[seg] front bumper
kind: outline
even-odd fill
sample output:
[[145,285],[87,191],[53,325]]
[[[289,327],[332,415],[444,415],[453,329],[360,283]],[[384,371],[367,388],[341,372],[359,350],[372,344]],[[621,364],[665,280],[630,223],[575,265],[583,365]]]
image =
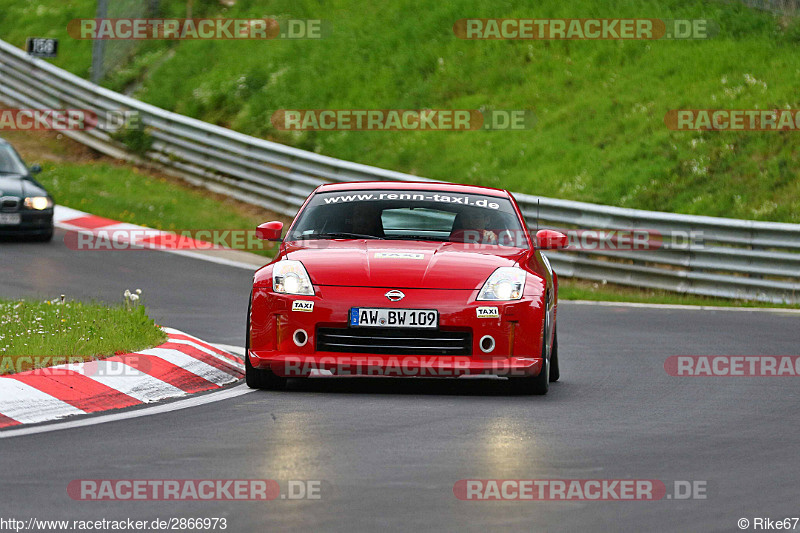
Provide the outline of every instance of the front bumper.
[[[250,334],[250,361],[254,368],[269,369],[279,376],[304,377],[317,370],[325,370],[339,376],[454,377],[465,375],[536,376],[542,371],[543,298],[537,294],[512,302],[476,302],[477,290],[402,289],[406,296],[399,302],[391,302],[384,296],[388,288],[316,286],[315,296],[289,296],[273,293],[270,288],[256,287],[253,293]],[[470,332],[471,346],[464,355],[444,355],[417,349],[413,354],[392,353],[388,350],[377,350],[373,353],[352,353],[321,350],[317,333],[320,328],[348,328],[350,307],[370,307],[420,309],[435,309],[439,311],[439,332]],[[478,307],[497,307],[497,317],[478,318]],[[494,339],[494,347],[488,354],[481,350],[480,340],[487,335]],[[295,310],[309,305],[292,306],[298,301],[313,302],[313,310]],[[295,334],[301,329],[307,341],[299,344]]]
[[52,232],[54,228],[53,223],[53,209],[38,211],[25,210],[10,212],[3,211],[2,214],[15,214],[19,213],[21,216],[21,224],[7,225],[0,224],[0,236],[7,236],[11,237],[18,236],[44,235]]

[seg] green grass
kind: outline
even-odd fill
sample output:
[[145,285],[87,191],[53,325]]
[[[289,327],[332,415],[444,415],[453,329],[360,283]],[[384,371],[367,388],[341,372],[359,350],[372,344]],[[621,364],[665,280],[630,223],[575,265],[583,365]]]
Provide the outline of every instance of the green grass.
[[[155,105],[239,130],[329,155],[444,180],[498,186],[521,192],[629,207],[752,219],[800,222],[797,133],[711,132],[672,132],[662,122],[669,108],[799,108],[800,102],[796,89],[800,76],[800,22],[747,8],[738,2],[661,0],[543,1],[527,7],[500,6],[474,0],[457,0],[424,5],[402,0],[378,8],[357,0],[275,0],[266,7],[261,2],[242,0],[223,14],[230,17],[270,16],[325,19],[333,30],[325,40],[148,42],[145,50],[111,77],[109,84],[117,89],[140,77],[142,84],[136,96]],[[463,108],[532,109],[539,119],[533,130],[506,132],[278,132],[269,121],[275,109],[421,108]],[[605,18],[609,17],[710,18],[722,28],[714,39],[689,41],[466,41],[454,37],[452,22],[465,17]],[[223,15],[220,5],[210,1],[202,5],[208,14]]]
[[77,75],[88,78],[91,63],[92,41],[71,39],[67,33],[67,24],[70,20],[80,18],[94,18],[97,0],[69,0],[37,2],[10,0],[0,0],[0,38],[12,44],[24,49],[28,37],[58,38],[60,42],[59,58],[48,61]]
[[[38,1],[0,0],[0,38],[20,48],[25,48],[27,38],[32,37],[58,38],[60,47],[58,58],[48,61],[81,77],[89,78],[92,59],[92,41],[74,39],[67,33],[67,24],[74,19],[96,18],[97,0],[50,0]],[[163,54],[171,45],[167,42],[152,42],[146,41],[131,50],[130,57],[133,65],[145,66]],[[130,18],[136,11],[136,2],[126,2],[119,0],[110,0],[109,5],[109,18]],[[177,0],[161,0],[161,17],[185,17],[186,2]],[[220,13],[220,4],[212,0],[195,0],[194,17],[201,17]],[[133,80],[123,62],[117,62],[117,70],[110,73],[106,83],[113,83],[120,87]],[[110,49],[118,47],[127,49],[127,45],[108,41],[105,46]],[[138,0],[139,6],[145,6],[149,0]],[[132,7],[133,11],[127,11],[126,5]]]
[[[324,40],[218,41],[147,41],[129,62],[120,64],[104,83],[116,90],[139,85],[135,95],[149,103],[248,133],[341,158],[445,180],[502,187],[521,192],[628,207],[749,219],[800,222],[799,133],[739,132],[673,132],[662,121],[667,110],[683,108],[800,108],[796,87],[800,81],[800,21],[751,9],[737,1],[623,0],[544,0],[528,7],[500,6],[474,0],[456,0],[425,5],[403,0],[376,8],[360,0],[274,0],[266,7],[261,1],[240,0],[231,9],[211,0],[196,1],[197,15],[326,19],[331,29]],[[539,119],[532,130],[507,132],[279,132],[270,125],[270,118],[277,109],[327,109],[369,108],[532,109]],[[453,36],[452,22],[465,17],[609,18],[709,18],[722,28],[718,36],[709,40],[677,41],[464,41]],[[52,0],[36,3],[0,0],[0,36],[21,47],[29,34],[62,37],[61,57],[54,63],[86,77],[90,61],[88,41],[75,41],[64,34],[69,19],[94,16],[94,0]],[[164,1],[165,16],[181,16],[185,3]]]
[[122,305],[111,307],[99,304],[58,299],[54,301],[0,300],[0,375],[60,364],[100,359],[121,353],[131,353],[156,346],[166,341],[166,336],[147,315],[143,305]]
[[239,228],[250,229],[263,222],[243,216],[197,190],[177,187],[174,183],[164,178],[155,178],[143,173],[136,168],[104,163],[81,164],[77,163],[48,163],[43,166],[44,171],[38,179],[51,193],[59,204],[87,211],[93,214],[125,222],[139,224],[162,230]]

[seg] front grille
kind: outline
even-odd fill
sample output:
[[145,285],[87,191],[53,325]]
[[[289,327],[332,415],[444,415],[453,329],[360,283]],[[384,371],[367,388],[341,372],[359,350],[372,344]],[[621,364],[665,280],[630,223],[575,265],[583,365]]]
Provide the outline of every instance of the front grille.
[[394,355],[472,355],[472,333],[467,331],[418,330],[385,328],[336,328],[318,327],[316,337],[316,351],[363,353]]
[[0,210],[8,212],[9,211],[17,211],[19,206],[19,199],[14,197],[4,197],[0,199]]

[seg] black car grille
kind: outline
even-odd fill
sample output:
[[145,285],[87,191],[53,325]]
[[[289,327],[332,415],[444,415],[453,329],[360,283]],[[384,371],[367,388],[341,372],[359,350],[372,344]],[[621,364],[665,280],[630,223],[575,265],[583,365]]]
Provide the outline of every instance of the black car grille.
[[4,197],[0,199],[0,210],[7,212],[10,211],[17,211],[19,207],[19,199],[14,197]]
[[316,351],[367,353],[391,355],[472,355],[472,334],[468,331],[452,331],[384,328],[336,328],[318,327],[316,337]]

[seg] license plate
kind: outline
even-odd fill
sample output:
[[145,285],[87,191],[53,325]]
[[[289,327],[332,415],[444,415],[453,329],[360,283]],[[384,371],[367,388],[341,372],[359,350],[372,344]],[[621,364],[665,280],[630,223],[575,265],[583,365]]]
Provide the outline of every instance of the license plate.
[[438,311],[427,309],[398,309],[376,308],[351,308],[350,317],[350,327],[379,327],[427,329],[438,329]]
[[21,214],[0,214],[0,225],[17,225],[21,224]]

